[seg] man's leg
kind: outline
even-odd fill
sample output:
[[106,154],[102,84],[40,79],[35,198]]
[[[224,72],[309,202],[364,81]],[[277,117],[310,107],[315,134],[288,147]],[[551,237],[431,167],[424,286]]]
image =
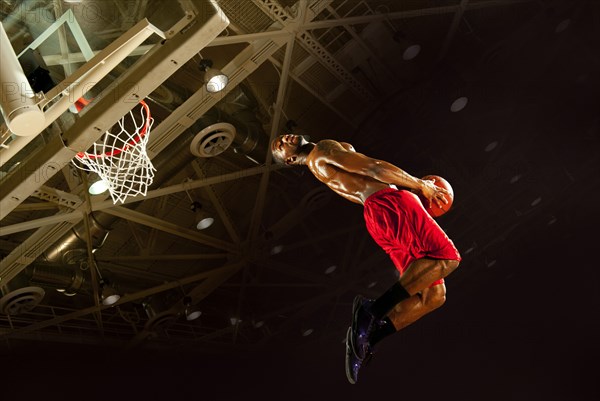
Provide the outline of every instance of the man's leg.
[[423,258],[413,261],[402,275],[399,280],[400,285],[411,295],[415,295],[431,285],[433,283],[438,280],[446,277],[450,274],[459,266],[459,260],[447,260]]
[[371,354],[374,343],[404,327],[412,323],[443,304],[445,300],[445,285],[434,286],[435,290],[428,288],[432,283],[447,276],[459,266],[459,260],[423,259],[414,260],[394,285],[373,302],[360,297],[356,297],[353,309],[353,320],[350,332],[347,337],[346,371],[350,382],[355,383],[363,360]]
[[[388,318],[393,325],[393,331],[385,331],[388,335],[400,330],[413,323],[425,315],[440,307],[445,303],[446,294],[444,283],[429,287],[396,305],[388,314]],[[379,341],[387,336],[375,331],[371,339],[371,345],[375,345]]]
[[396,283],[373,303],[369,308],[371,313],[376,319],[381,320],[399,303],[414,296],[427,288],[436,281],[446,277],[458,267],[460,261],[454,260],[447,260],[423,258],[412,262]]
[[[353,339],[353,348],[359,358],[363,358],[372,351],[370,341],[372,333],[387,325],[384,318],[399,304],[404,301],[410,301],[400,309],[411,312],[404,319],[411,320],[407,324],[400,320],[396,321],[405,326],[415,321],[433,309],[432,305],[439,304],[435,307],[441,306],[445,297],[445,292],[441,294],[437,291],[430,294],[427,298],[423,298],[423,293],[430,285],[438,280],[446,277],[458,267],[460,261],[454,260],[447,260],[423,258],[412,262],[396,283],[382,295],[374,301],[370,301],[363,298],[356,298],[353,310],[353,321],[352,325]],[[385,331],[388,335],[390,330],[396,327],[395,321],[393,327],[387,326]]]
[[429,287],[394,306],[394,307],[385,318],[375,323],[373,331],[368,334],[367,347],[364,354],[360,357],[355,350],[355,344],[356,338],[352,336],[352,328],[349,328],[346,340],[346,372],[348,379],[352,384],[356,383],[359,370],[363,364],[370,356],[372,348],[383,339],[393,334],[409,325],[428,313],[442,306],[445,301],[445,284],[439,284],[432,287]]

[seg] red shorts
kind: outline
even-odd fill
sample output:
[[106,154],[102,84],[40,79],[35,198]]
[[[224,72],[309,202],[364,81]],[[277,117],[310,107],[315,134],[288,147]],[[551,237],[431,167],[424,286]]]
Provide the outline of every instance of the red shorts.
[[[436,259],[461,260],[460,255],[453,243],[432,217],[428,214],[418,197],[410,191],[385,188],[369,196],[364,204],[364,215],[368,231],[377,244],[388,254],[401,275],[414,260],[426,257]],[[443,283],[443,278],[431,284],[431,286]]]

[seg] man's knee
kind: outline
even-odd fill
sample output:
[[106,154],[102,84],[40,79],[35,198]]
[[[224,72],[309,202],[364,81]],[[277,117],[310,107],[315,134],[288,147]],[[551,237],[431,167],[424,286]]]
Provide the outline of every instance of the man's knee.
[[439,262],[441,266],[443,273],[443,277],[445,277],[454,271],[459,266],[460,262],[457,260],[440,260]]
[[446,299],[446,294],[445,285],[441,284],[429,288],[427,295],[425,299],[425,305],[428,309],[432,310],[436,309],[440,307],[445,303]]

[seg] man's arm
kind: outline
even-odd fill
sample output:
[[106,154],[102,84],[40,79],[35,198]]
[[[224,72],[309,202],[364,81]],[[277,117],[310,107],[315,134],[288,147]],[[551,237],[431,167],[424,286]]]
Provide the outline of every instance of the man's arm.
[[331,149],[324,157],[326,162],[350,173],[368,176],[372,178],[387,184],[394,184],[398,186],[416,190],[420,192],[428,199],[435,202],[440,206],[448,201],[443,195],[449,193],[445,189],[435,186],[434,181],[424,180],[415,177],[409,174],[400,168],[388,162],[372,158],[360,153],[347,150],[341,147]]
[[419,190],[423,187],[423,180],[414,177],[398,167],[388,162],[372,158],[358,152],[350,151],[340,147],[336,149],[331,149],[324,158],[327,163],[335,166],[340,169],[350,173],[368,176],[384,183],[389,184],[394,184],[402,187]]

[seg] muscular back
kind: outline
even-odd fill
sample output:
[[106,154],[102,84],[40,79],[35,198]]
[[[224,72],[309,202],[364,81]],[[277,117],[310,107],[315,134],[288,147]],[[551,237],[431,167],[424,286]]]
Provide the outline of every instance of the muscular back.
[[332,140],[324,140],[317,143],[306,159],[306,164],[315,177],[325,184],[338,194],[353,202],[361,204],[373,193],[390,185],[373,178],[374,172],[377,168],[377,161],[354,151],[353,147],[347,143],[342,143]]

